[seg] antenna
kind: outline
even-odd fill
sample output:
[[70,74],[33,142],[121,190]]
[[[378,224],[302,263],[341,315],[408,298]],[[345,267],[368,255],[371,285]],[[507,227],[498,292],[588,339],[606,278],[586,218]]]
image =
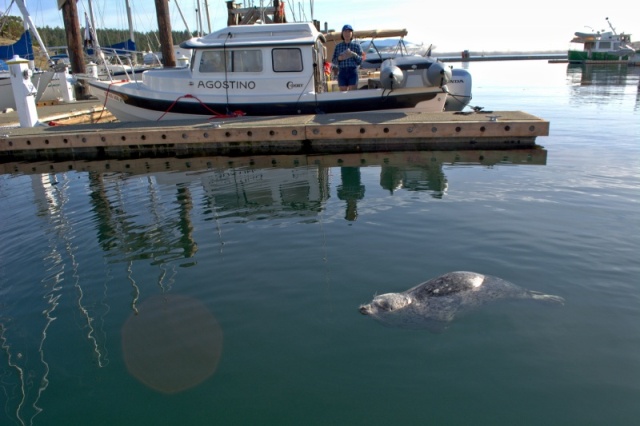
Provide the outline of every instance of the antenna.
[[606,18],[605,18],[614,35],[617,35],[615,28],[614,28],[608,18],[607,16]]

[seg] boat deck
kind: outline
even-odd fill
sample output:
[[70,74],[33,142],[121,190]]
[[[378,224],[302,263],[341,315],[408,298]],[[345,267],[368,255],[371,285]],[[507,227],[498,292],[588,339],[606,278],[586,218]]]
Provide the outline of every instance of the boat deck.
[[0,131],[0,161],[28,160],[32,161],[74,159],[137,158],[144,157],[222,155],[231,156],[287,154],[329,154],[342,153],[420,150],[503,150],[535,147],[536,137],[549,135],[549,122],[521,111],[489,111],[468,113],[368,112],[337,114],[265,117],[248,117],[174,122],[96,123],[79,125],[25,128],[5,128]]

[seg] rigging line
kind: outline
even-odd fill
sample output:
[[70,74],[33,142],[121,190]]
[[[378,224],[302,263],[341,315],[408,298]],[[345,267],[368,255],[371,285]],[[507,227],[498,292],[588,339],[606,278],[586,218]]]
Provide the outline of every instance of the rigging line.
[[[1,322],[0,325],[0,348],[6,353],[7,357],[7,365],[15,369],[18,373],[20,384],[20,389],[22,397],[16,409],[15,415],[21,425],[25,425],[25,421],[21,418],[20,413],[26,399],[25,380],[25,376],[24,371],[17,363],[13,362],[13,357],[11,351],[11,347],[8,343],[5,335],[6,327],[5,328]],[[19,359],[22,359],[22,354],[19,353],[15,356]]]
[[[228,74],[227,51],[227,41],[232,37],[232,33],[228,32],[223,44],[223,53],[224,61],[223,61],[225,73],[225,86],[226,104],[227,114],[231,113],[230,112],[229,103],[229,93]],[[233,59],[232,62],[233,65]]]
[[[134,314],[138,315],[137,303],[140,296],[140,290],[133,276],[132,265],[135,258],[135,252],[132,251],[130,256],[126,256],[129,252],[130,247],[127,246],[126,230],[122,230],[127,223],[120,218],[120,216],[126,215],[124,199],[121,188],[121,182],[117,179],[114,183],[116,194],[118,201],[118,234],[119,240],[122,244],[125,258],[128,262],[127,271],[127,278],[131,284],[133,291],[131,306]],[[122,235],[123,231],[126,235]]]
[[93,349],[97,356],[98,366],[103,368],[102,359],[102,355],[99,343],[95,336],[95,331],[93,325],[94,318],[90,314],[83,304],[84,292],[80,284],[79,263],[73,250],[72,237],[72,229],[63,211],[68,199],[64,192],[69,187],[69,181],[64,173],[65,180],[64,184],[56,186],[57,190],[61,195],[62,202],[60,208],[60,222],[62,226],[60,228],[60,236],[64,243],[65,250],[71,261],[73,284],[78,293],[77,305],[79,309],[86,321],[89,332],[86,337],[93,343]]
[[225,244],[224,240],[222,236],[222,229],[219,222],[219,216],[217,211],[217,207],[215,203],[215,195],[212,195],[211,199],[212,201],[212,208],[214,216],[214,220],[216,225],[216,229],[220,243],[220,249],[219,253],[222,253]]
[[[162,219],[158,213],[159,201],[158,191],[154,185],[153,180],[150,175],[147,179],[148,186],[147,187],[148,190],[150,203],[149,204],[149,209],[153,218],[155,226],[162,227]],[[164,279],[167,274],[167,270],[164,265],[164,262],[161,260],[159,264],[160,273],[158,279],[158,285],[162,293],[168,292],[164,285]],[[154,255],[153,257],[154,261],[158,258]]]
[[[68,219],[64,213],[64,208],[68,201],[68,197],[66,191],[70,184],[68,176],[64,173],[64,184],[55,186],[60,199],[59,216],[60,225],[59,230],[59,236],[64,244],[65,250],[71,261],[72,270],[73,284],[78,293],[78,297],[77,301],[79,309],[86,321],[89,330],[87,337],[92,343],[93,349],[97,356],[99,366],[103,368],[102,357],[102,353],[100,349],[100,344],[96,338],[93,324],[94,318],[90,314],[83,304],[84,293],[80,284],[79,263],[74,252],[72,241],[72,228],[69,223]],[[51,320],[46,310],[48,322],[43,333],[43,338],[40,346],[41,352],[41,359],[46,368],[47,374],[49,369],[44,357],[42,350],[46,336],[46,330],[54,319]],[[46,374],[42,381],[45,385],[39,390],[38,399],[48,385]],[[37,400],[33,403],[34,409],[42,411],[36,406]],[[50,312],[56,308],[54,307]]]
[[[104,366],[107,366],[110,362],[108,357],[107,340],[107,334],[104,328],[105,323],[105,319],[110,311],[110,306],[105,302],[107,301],[108,285],[107,285],[112,279],[111,271],[110,268],[105,268],[105,278],[103,286],[103,297],[101,303],[104,307],[103,313],[100,316],[100,324],[99,329],[100,333],[104,336],[104,352],[103,356],[104,360]],[[108,264],[106,257],[103,257],[103,260],[107,266]]]
[[30,419],[30,425],[32,425],[35,417],[44,410],[36,405],[44,392],[48,387],[49,383],[48,376],[50,369],[48,362],[46,362],[44,355],[44,346],[47,335],[47,331],[49,327],[57,318],[50,315],[58,305],[58,300],[61,296],[61,293],[53,297],[49,296],[48,302],[51,306],[46,310],[44,311],[47,322],[42,332],[42,338],[38,350],[41,363],[46,367],[37,393],[37,396],[32,405],[35,411],[35,412]]
[[[327,293],[327,297],[330,302],[332,300],[331,293],[331,282],[328,258],[327,240],[326,235],[326,231],[324,227],[325,215],[325,209],[327,208],[326,201],[324,206],[322,206],[323,200],[321,195],[320,227],[321,231],[323,256],[322,259],[324,266],[324,271],[325,289]],[[327,175],[331,174],[331,168],[328,168]],[[329,304],[331,311],[333,306]],[[321,176],[320,172],[318,176]]]
[[[307,82],[300,92],[296,101],[296,104],[299,104],[301,100],[302,96],[304,96],[305,92],[309,86],[309,85],[313,83],[314,79],[314,75],[312,74]],[[314,87],[314,93],[316,105],[316,109],[318,107],[317,92]],[[314,64],[314,67],[316,67],[316,64]]]
[[[59,290],[61,290],[64,279],[65,267],[61,253],[57,249],[54,239],[63,238],[66,247],[69,241],[64,237],[69,231],[64,215],[63,210],[68,201],[67,195],[63,189],[69,187],[69,181],[66,174],[63,174],[65,180],[62,185],[56,186],[59,182],[50,173],[48,183],[49,187],[48,191],[51,198],[57,200],[56,208],[54,214],[50,219],[54,220],[53,224],[55,237],[51,239],[51,248],[53,252],[50,258],[54,258],[53,265],[59,268],[59,272],[55,274],[53,284],[50,289],[43,297],[48,305],[47,309],[42,311],[46,319],[46,323],[42,331],[38,352],[40,356],[40,361],[44,367],[44,371],[40,380],[40,385],[35,398],[31,405],[34,411],[29,420],[29,425],[33,425],[34,418],[44,410],[37,405],[42,395],[49,385],[48,375],[50,371],[49,365],[45,358],[44,349],[48,328],[58,318],[51,315],[56,309],[59,304],[59,300],[62,294],[54,294]],[[75,269],[73,275],[76,276]]]
[[131,304],[132,309],[136,315],[138,314],[137,303],[140,295],[140,291],[133,276],[132,266],[133,262],[132,260],[129,260],[127,270],[127,277],[130,282],[134,292]]

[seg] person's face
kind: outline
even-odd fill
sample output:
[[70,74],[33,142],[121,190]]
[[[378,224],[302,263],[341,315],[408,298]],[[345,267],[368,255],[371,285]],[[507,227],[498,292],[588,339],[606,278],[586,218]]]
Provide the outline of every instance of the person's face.
[[352,31],[348,30],[344,30],[342,33],[344,41],[345,40],[351,40],[353,35]]

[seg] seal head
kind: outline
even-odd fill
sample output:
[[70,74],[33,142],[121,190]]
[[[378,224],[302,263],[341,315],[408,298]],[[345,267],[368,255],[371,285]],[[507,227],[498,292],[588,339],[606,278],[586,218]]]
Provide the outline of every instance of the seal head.
[[405,308],[412,303],[411,297],[402,293],[389,293],[377,296],[369,304],[361,305],[359,309],[362,314],[367,315],[375,315],[393,312],[394,311]]

